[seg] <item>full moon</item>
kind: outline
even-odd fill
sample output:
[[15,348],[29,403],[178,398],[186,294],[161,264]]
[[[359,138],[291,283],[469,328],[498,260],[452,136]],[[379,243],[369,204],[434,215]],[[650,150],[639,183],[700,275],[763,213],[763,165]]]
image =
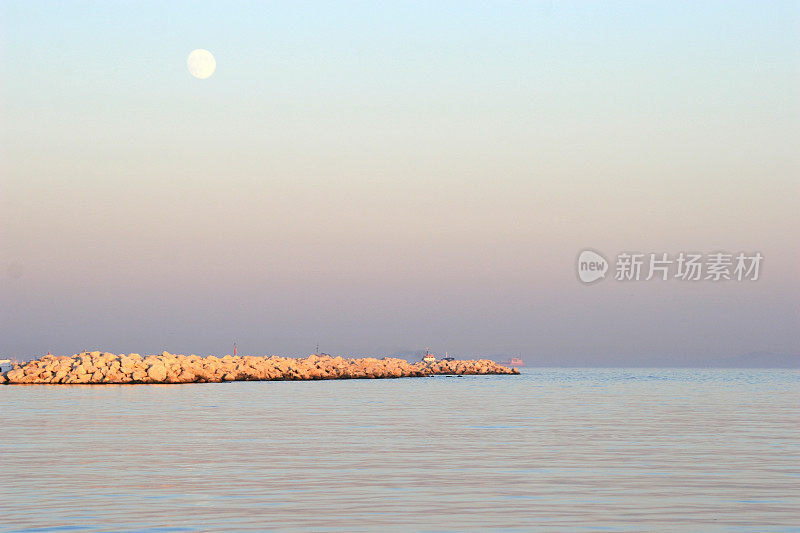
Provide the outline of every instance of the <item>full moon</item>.
[[196,49],[189,54],[187,62],[188,69],[191,75],[199,79],[205,79],[211,76],[214,72],[216,68],[216,62],[214,57],[208,50],[202,49]]

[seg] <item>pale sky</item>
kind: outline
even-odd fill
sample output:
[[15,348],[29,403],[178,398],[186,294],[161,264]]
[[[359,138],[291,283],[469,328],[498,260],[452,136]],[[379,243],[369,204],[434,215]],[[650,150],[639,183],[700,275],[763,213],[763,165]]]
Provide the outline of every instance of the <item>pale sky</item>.
[[[364,3],[30,2],[0,0],[0,354],[28,358],[48,352],[70,354],[85,348],[119,352],[227,353],[236,339],[242,353],[307,354],[319,343],[323,351],[348,355],[385,354],[425,348],[465,356],[518,354],[532,363],[621,364],[693,363],[753,351],[800,352],[800,3],[570,3]],[[586,247],[605,252],[761,252],[765,259],[757,282],[603,282],[585,287],[575,277],[575,257]],[[187,54],[195,48],[209,49],[218,66],[210,79],[195,80],[186,69]]]

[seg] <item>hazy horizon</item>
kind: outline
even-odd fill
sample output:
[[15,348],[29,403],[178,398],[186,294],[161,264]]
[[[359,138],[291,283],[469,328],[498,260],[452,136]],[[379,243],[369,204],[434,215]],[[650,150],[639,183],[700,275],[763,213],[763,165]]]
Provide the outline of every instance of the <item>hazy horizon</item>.
[[[591,365],[708,362],[758,351],[797,355],[800,351],[800,150],[800,3],[623,4],[514,3],[258,4],[28,2],[0,1],[0,358],[76,353],[86,348],[113,352],[225,354],[236,340],[242,354],[309,354],[315,349],[343,355],[388,354],[430,348],[437,353],[519,355],[529,362],[558,359]],[[575,277],[575,256],[587,247],[604,253],[759,252],[765,256],[759,280],[750,282],[613,281],[584,286]],[[187,54],[200,47],[215,55],[218,69],[208,80],[194,79],[186,69]]]

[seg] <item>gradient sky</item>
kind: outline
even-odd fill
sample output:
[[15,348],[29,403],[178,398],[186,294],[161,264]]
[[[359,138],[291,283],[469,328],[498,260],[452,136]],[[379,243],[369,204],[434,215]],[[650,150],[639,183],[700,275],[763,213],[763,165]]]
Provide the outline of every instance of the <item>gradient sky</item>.
[[[85,348],[121,352],[227,353],[236,339],[242,353],[310,353],[317,342],[326,353],[381,354],[424,348],[466,356],[507,353],[545,364],[690,364],[757,350],[797,353],[800,343],[800,2],[573,3],[361,2],[354,3],[38,2],[0,1],[0,354],[27,358],[44,353],[70,354]],[[765,257],[760,281],[747,283],[617,282],[610,279],[585,287],[575,277],[575,257],[585,247],[605,252],[760,251]],[[187,54],[202,47],[216,55],[217,72],[207,80],[192,79],[186,68]]]

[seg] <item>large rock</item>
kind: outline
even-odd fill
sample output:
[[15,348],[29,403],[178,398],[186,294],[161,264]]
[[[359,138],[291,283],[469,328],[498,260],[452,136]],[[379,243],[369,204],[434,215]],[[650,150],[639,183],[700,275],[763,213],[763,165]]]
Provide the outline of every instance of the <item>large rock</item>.
[[6,373],[6,377],[9,383],[16,383],[21,382],[25,375],[23,368],[14,368]]
[[166,379],[167,373],[165,366],[161,363],[153,363],[147,370],[147,376],[152,380],[156,382],[162,382]]

